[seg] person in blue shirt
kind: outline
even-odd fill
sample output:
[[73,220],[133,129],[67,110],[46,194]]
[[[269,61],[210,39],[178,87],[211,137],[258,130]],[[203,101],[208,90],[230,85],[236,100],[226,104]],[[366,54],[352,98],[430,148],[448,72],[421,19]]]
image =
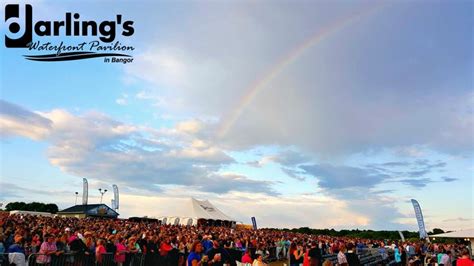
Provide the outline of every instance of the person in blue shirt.
[[7,250],[7,253],[20,253],[25,254],[25,251],[22,245],[23,239],[20,235],[15,235],[14,240],[14,244],[10,245]]
[[201,242],[204,253],[206,253],[213,247],[213,243],[210,239],[209,240],[210,236],[204,236],[202,242]]
[[399,247],[397,247],[399,246],[395,247],[394,252],[394,258],[397,265],[401,265],[401,255]]
[[2,234],[0,234],[0,265],[3,265],[3,262],[5,259],[4,255],[5,251],[5,246],[3,242],[4,241],[3,237],[4,238]]
[[188,256],[187,261],[187,265],[185,266],[196,266],[200,265],[201,259],[201,255],[203,247],[201,243],[199,241],[195,241],[197,242],[194,242],[191,248],[190,253]]

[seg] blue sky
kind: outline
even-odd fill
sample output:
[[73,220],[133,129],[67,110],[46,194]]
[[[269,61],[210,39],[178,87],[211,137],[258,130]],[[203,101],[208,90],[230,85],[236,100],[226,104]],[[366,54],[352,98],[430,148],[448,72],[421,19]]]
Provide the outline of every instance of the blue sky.
[[[121,216],[146,215],[186,215],[179,205],[188,196],[209,199],[229,215],[247,223],[254,215],[262,226],[281,227],[308,226],[318,228],[417,229],[410,198],[417,198],[424,211],[427,228],[460,229],[473,227],[473,165],[474,123],[472,2],[466,1],[413,1],[409,2],[339,1],[198,1],[81,2],[35,1],[33,19],[63,19],[65,12],[79,12],[82,18],[99,20],[112,19],[119,13],[134,21],[135,34],[129,38],[117,37],[121,42],[136,47],[132,64],[106,64],[100,59],[50,63],[24,60],[25,50],[1,48],[1,82],[0,123],[1,129],[0,200],[5,203],[18,200],[55,202],[63,208],[74,203],[74,191],[81,191],[82,177],[90,179],[90,202],[99,201],[97,189],[118,184],[122,194]],[[319,34],[323,36],[292,59],[286,61],[298,48]],[[93,38],[46,37],[40,40],[76,42]],[[253,84],[262,84],[257,93],[252,94]],[[277,72],[273,71],[282,60],[287,63]],[[7,28],[2,24],[0,29],[4,35]],[[105,194],[106,203],[113,196]]]

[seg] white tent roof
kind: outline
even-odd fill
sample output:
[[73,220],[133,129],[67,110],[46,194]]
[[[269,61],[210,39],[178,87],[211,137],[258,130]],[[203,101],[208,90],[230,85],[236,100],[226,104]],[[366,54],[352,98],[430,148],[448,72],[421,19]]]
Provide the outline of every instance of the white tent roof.
[[452,232],[439,234],[434,235],[430,235],[430,237],[437,237],[456,238],[474,238],[474,227],[473,229],[469,229]]
[[191,198],[192,204],[192,217],[194,217],[200,219],[209,219],[218,220],[231,221],[235,221],[235,219],[233,219],[225,214],[217,208],[211,203],[208,200],[202,201]]

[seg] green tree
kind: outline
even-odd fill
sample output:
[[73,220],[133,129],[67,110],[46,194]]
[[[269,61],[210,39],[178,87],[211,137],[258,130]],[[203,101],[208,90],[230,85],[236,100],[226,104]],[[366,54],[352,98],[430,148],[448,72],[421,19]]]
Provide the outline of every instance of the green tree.
[[58,211],[58,207],[56,204],[52,203],[47,204],[38,202],[24,203],[26,202],[10,202],[5,206],[5,210],[8,211],[18,210],[23,211],[31,211],[44,212],[57,213]]

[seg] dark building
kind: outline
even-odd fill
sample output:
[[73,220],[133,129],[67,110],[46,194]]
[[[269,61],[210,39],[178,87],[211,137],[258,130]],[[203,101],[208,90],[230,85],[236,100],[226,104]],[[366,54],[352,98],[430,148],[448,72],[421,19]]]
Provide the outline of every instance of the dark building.
[[70,207],[58,212],[57,215],[60,217],[72,217],[81,218],[92,217],[113,218],[117,218],[119,214],[114,210],[105,204],[91,204],[87,205],[77,205]]

